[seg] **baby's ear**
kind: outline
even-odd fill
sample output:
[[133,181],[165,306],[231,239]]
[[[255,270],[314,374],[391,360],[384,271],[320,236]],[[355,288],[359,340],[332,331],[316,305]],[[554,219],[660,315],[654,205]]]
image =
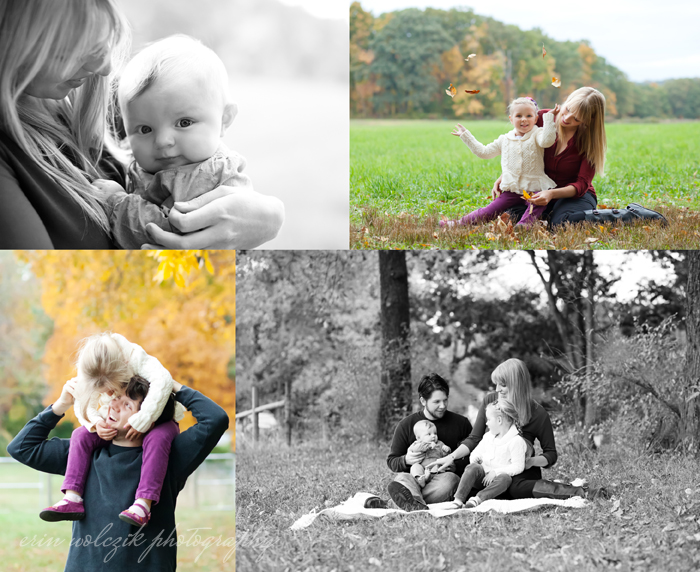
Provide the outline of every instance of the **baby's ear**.
[[238,111],[237,104],[234,103],[230,103],[225,106],[222,119],[222,125],[221,136],[223,137],[227,128],[231,125],[236,116]]

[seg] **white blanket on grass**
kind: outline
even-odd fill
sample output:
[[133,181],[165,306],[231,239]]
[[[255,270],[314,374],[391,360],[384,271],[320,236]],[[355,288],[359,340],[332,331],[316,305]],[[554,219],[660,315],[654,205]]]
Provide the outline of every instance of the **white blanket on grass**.
[[437,503],[428,505],[429,510],[408,512],[397,509],[368,509],[363,507],[367,498],[377,496],[371,493],[359,492],[336,507],[324,509],[318,512],[313,511],[300,517],[290,526],[291,530],[299,530],[310,526],[316,519],[320,517],[330,520],[369,520],[388,516],[395,517],[409,515],[430,515],[437,518],[456,514],[479,513],[491,511],[502,513],[515,513],[534,510],[549,506],[557,506],[569,508],[584,508],[588,501],[580,497],[575,497],[564,500],[541,498],[531,498],[511,500],[500,500],[494,499],[485,501],[475,508],[469,509],[455,509],[452,502]]

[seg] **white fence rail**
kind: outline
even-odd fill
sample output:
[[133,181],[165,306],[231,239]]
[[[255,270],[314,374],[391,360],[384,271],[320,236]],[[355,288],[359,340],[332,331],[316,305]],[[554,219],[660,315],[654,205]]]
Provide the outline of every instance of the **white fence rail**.
[[[231,453],[210,454],[189,478],[183,492],[190,495],[195,509],[219,511],[230,511],[235,510],[235,454]],[[7,489],[33,489],[39,491],[39,508],[50,506],[58,500],[60,485],[57,478],[54,483],[51,474],[34,471],[39,480],[31,482],[0,482],[0,490]],[[218,486],[230,487],[230,491],[218,496],[220,503],[213,505],[202,504],[202,488]],[[207,478],[204,468],[207,463],[218,463],[230,461],[231,466],[219,471],[221,478]],[[9,457],[0,457],[0,472],[3,466],[13,465],[20,465],[18,461]]]

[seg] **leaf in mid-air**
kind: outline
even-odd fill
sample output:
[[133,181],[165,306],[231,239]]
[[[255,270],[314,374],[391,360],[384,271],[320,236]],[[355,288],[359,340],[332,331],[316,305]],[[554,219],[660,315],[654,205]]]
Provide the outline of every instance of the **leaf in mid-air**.
[[465,57],[465,61],[469,62],[470,59],[477,56],[475,55],[477,54],[470,54],[466,59]]
[[451,82],[449,88],[445,90],[447,95],[453,98],[456,95],[457,91]]
[[547,52],[544,46],[544,44],[542,44],[542,54],[543,60]]
[[466,90],[464,91],[468,94],[476,94],[480,93],[480,90]]
[[552,85],[555,87],[560,88],[561,86],[561,80],[555,77],[553,77],[552,80]]

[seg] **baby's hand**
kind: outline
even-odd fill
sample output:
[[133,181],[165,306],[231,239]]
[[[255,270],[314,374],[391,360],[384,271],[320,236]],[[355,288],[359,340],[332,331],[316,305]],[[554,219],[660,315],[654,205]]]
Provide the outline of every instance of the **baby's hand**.
[[467,132],[466,128],[464,128],[461,124],[457,124],[457,125],[452,132],[453,135],[460,137],[462,134]]
[[103,199],[117,192],[125,192],[124,188],[116,182],[108,180],[100,179],[96,179],[92,185],[96,192],[95,193],[98,198]]
[[555,104],[555,106],[551,111],[550,109],[550,113],[552,113],[555,119],[557,119],[556,118],[560,111],[560,106],[557,104]]
[[104,420],[99,420],[95,426],[97,435],[102,439],[106,441],[112,441],[117,434],[117,430],[108,426]]

